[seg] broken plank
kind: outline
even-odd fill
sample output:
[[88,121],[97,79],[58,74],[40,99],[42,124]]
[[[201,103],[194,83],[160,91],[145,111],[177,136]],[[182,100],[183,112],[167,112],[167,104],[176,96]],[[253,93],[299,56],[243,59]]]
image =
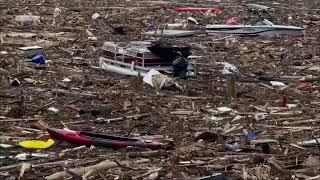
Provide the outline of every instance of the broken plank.
[[[106,170],[112,168],[124,166],[129,164],[132,162],[128,161],[116,162],[107,160],[99,163],[98,164],[85,167],[79,167],[71,169],[70,170],[71,172],[76,174],[78,175],[82,175],[86,172],[90,171],[91,170],[99,171]],[[57,172],[46,177],[45,178],[49,180],[53,180],[62,179],[67,176],[67,173],[64,171],[59,171],[61,172]],[[147,159],[142,159],[137,161],[134,163],[141,164],[149,162],[151,161]]]
[[288,121],[283,122],[282,124],[287,125],[295,125],[309,123],[313,123],[320,122],[320,119],[309,119],[307,120],[293,121],[288,122]]
[[95,97],[97,96],[93,94],[95,93],[85,93],[73,92],[61,89],[51,89],[51,92],[57,94],[62,94],[66,95],[79,96],[94,97]]
[[171,111],[170,114],[175,115],[191,115],[195,113],[194,111],[184,110],[181,110],[177,111]]
[[42,119],[40,118],[29,118],[23,119],[24,118],[20,119],[1,119],[0,122],[14,122],[29,121],[37,121]]
[[320,138],[316,139],[308,140],[306,140],[299,142],[296,143],[299,145],[303,145],[301,146],[308,145],[312,145],[319,144],[320,140]]
[[196,100],[201,99],[208,99],[208,97],[197,97],[187,96],[178,95],[174,96],[175,98],[184,99]]
[[270,125],[260,124],[256,124],[259,126],[270,128],[274,128],[285,129],[300,130],[315,130],[316,128],[309,126],[303,126],[299,127],[299,126],[296,127],[292,126],[294,127],[286,126],[280,126]]
[[249,142],[253,145],[258,144],[271,143],[275,143],[279,144],[279,141],[271,139],[259,139],[261,140],[257,139],[259,140],[252,140]]
[[135,119],[148,116],[151,114],[147,113],[143,113],[145,114],[134,115],[122,117],[114,118],[106,119],[102,119],[92,120],[91,122],[99,123],[102,122],[108,122],[121,121],[127,119],[131,119],[131,118]]

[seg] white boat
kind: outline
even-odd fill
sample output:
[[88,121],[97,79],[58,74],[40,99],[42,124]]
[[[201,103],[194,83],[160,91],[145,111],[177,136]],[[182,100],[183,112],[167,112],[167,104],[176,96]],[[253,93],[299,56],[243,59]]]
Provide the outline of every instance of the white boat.
[[227,34],[241,35],[252,36],[277,36],[275,37],[282,36],[289,36],[287,35],[294,36],[301,36],[303,35],[302,28],[294,26],[276,25],[266,19],[263,20],[264,24],[256,25],[207,25],[206,28],[206,32],[209,34],[222,34],[220,33]]
[[[124,47],[112,42],[105,42],[102,48],[103,52],[100,58],[99,65],[100,69],[103,69],[107,71],[121,74],[125,75],[136,76],[140,75],[143,76],[152,69],[154,69],[163,72],[169,73],[169,74],[173,72],[173,60],[168,59],[164,59],[158,56],[151,52],[148,48],[150,48],[152,44],[150,42],[146,42],[136,41],[137,42],[132,42],[128,45]],[[188,57],[188,65],[187,69],[188,71],[187,76],[195,76],[195,65],[192,56]]]
[[209,34],[230,34],[248,36],[268,36],[272,37],[287,36],[303,36],[303,28],[294,26],[279,25],[275,23],[275,21],[267,11],[269,8],[264,6],[253,4],[249,4],[250,9],[250,13],[254,12],[255,13],[253,14],[258,16],[258,20],[253,25],[251,24],[232,25],[222,24],[207,25],[206,28],[206,32]]

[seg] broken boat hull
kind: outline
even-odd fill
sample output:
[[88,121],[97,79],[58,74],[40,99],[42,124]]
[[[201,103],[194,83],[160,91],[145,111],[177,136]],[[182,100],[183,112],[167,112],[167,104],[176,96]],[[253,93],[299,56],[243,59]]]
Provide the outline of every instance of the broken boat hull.
[[[170,73],[172,73],[172,66],[149,66],[145,67],[135,64],[134,62],[130,64],[131,63],[126,63],[102,57],[100,57],[100,60],[99,65],[100,69],[106,70],[106,71],[120,74],[125,75],[133,76],[137,76],[139,75],[143,77],[152,69],[155,69],[159,71]],[[188,76],[195,76],[195,64],[191,63],[188,66]]]

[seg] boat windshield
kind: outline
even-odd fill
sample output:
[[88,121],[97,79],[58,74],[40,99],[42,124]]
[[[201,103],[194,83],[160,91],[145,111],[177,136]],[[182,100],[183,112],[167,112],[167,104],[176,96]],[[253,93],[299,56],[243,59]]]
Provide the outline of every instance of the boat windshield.
[[270,21],[266,19],[264,19],[264,20],[256,22],[255,25],[258,26],[272,26],[275,24]]

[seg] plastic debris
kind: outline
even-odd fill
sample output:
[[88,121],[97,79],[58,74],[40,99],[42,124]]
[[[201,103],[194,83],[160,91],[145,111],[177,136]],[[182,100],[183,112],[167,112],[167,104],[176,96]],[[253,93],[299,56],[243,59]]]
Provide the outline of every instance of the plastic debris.
[[255,140],[257,137],[256,133],[253,131],[247,130],[243,130],[245,136],[247,140],[252,141],[250,140]]
[[290,108],[288,109],[294,108],[298,106],[297,104],[287,104],[286,107]]
[[263,143],[259,146],[261,146],[262,152],[266,154],[270,154],[271,150],[270,144],[268,143]]
[[93,37],[94,36],[92,32],[88,29],[86,29],[86,34],[91,37]]
[[196,19],[192,17],[189,17],[187,18],[188,22],[192,22],[197,25],[199,24]]
[[68,78],[65,78],[61,81],[64,82],[71,82],[72,80]]
[[94,13],[91,18],[94,20],[98,19],[100,16],[100,14],[98,13]]
[[11,86],[17,87],[20,86],[21,83],[18,78],[16,78],[10,81]]
[[[215,124],[216,125],[217,124],[225,118],[221,117],[211,116],[206,116],[203,118],[207,121],[205,122],[210,125],[211,124]],[[215,112],[218,114],[220,113]]]
[[264,113],[257,113],[254,115],[254,119],[257,121],[265,119],[266,117]]
[[61,14],[62,10],[59,8],[55,8],[54,10],[53,17],[56,18],[57,17]]
[[228,19],[226,24],[229,25],[238,25],[239,23],[239,18],[235,17],[231,17],[233,18]]
[[152,23],[148,23],[147,26],[147,31],[154,30],[158,29],[157,28],[157,25],[155,23],[151,22]]
[[98,38],[94,36],[92,37],[88,37],[88,40],[97,41],[98,39]]
[[54,107],[49,107],[48,110],[54,112],[54,113],[58,113],[59,111],[60,110]]
[[0,51],[1,56],[2,55],[5,55],[9,53],[6,51]]
[[31,26],[31,25],[35,26],[40,24],[41,23],[40,18],[40,16],[24,15],[19,15],[15,17],[15,19],[16,23],[22,26]]
[[39,55],[34,56],[31,61],[32,63],[39,64],[45,64],[46,62],[46,58],[41,54],[37,54]]
[[37,82],[33,79],[29,78],[24,78],[23,80],[28,83],[32,83]]
[[26,160],[29,158],[27,157],[32,157],[45,158],[49,157],[49,154],[39,153],[22,153],[17,155],[14,157],[18,160]]
[[232,119],[232,123],[234,121],[238,121],[242,119],[243,118],[245,117],[243,116],[237,115]]
[[236,142],[233,144],[226,144],[227,148],[230,150],[235,152],[240,151],[240,144]]
[[0,147],[3,148],[9,148],[13,147],[13,145],[7,144],[0,144]]
[[43,48],[39,46],[29,46],[27,47],[21,47],[18,49],[20,54],[26,57],[33,57],[38,54],[42,54],[43,50]]
[[19,145],[24,148],[29,149],[47,149],[54,145],[54,140],[50,139],[46,140],[48,141],[32,140],[27,140],[19,142]]
[[237,68],[237,67],[233,65],[226,62],[224,63],[223,74],[228,75],[235,75],[240,74],[240,72]]
[[282,87],[287,85],[282,82],[276,81],[270,81],[270,84],[273,86]]
[[186,24],[184,23],[170,23],[172,24],[168,24],[166,25],[168,29],[173,29],[182,28],[180,27],[185,28]]
[[60,15],[62,11],[60,8],[55,8],[53,14],[53,19],[52,26],[55,26],[56,24],[56,19],[58,16],[62,16]]
[[173,83],[173,79],[168,77],[168,76],[162,74],[158,71],[154,69],[151,69],[146,75],[143,79],[143,81],[153,87],[158,89],[162,89],[162,88],[171,86],[175,83]]
[[224,113],[229,112],[233,111],[232,110],[231,108],[225,107],[218,107],[217,110]]
[[310,89],[314,86],[313,85],[312,83],[299,83],[295,85],[297,86],[296,87],[299,89],[304,89],[302,90],[306,89]]

